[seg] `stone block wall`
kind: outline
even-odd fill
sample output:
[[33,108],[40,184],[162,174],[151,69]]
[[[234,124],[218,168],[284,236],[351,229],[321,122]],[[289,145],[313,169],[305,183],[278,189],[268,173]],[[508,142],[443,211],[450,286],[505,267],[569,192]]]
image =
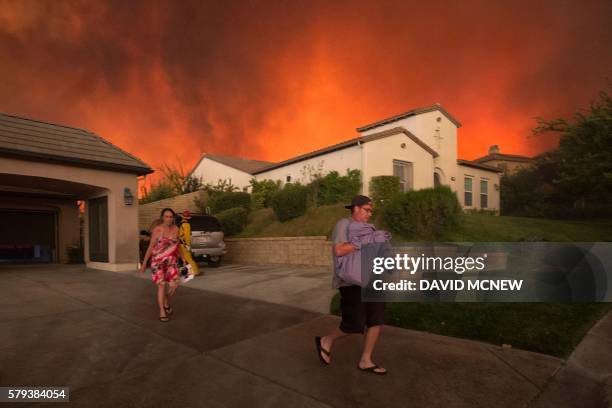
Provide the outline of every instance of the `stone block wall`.
[[175,212],[179,213],[185,210],[188,210],[194,213],[200,212],[193,200],[200,195],[200,190],[195,192],[189,193],[166,199],[139,205],[139,221],[138,219],[139,230],[147,230],[153,221],[159,217],[160,213],[163,208],[172,208]]
[[278,264],[320,266],[332,266],[331,247],[331,241],[327,240],[325,236],[311,236],[309,237],[274,237],[252,238],[229,238],[225,240],[227,247],[227,253],[224,259],[224,263],[248,264]]

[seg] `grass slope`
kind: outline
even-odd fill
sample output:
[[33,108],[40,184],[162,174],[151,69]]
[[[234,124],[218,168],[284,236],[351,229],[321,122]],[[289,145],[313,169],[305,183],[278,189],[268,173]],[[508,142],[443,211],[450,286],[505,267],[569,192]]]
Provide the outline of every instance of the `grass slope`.
[[[441,237],[440,241],[457,242],[510,242],[526,240],[539,241],[573,241],[577,242],[604,241],[612,241],[612,220],[608,219],[600,220],[555,220],[520,217],[494,216],[483,214],[462,214],[460,226]],[[310,236],[321,235],[329,237],[337,220],[350,214],[341,204],[336,204],[309,209],[305,215],[283,223],[277,221],[272,209],[268,208],[252,212],[249,216],[249,222],[245,229],[236,237],[293,236]],[[403,237],[397,234],[393,234],[393,241],[418,241],[421,237]],[[383,229],[387,229],[380,217],[376,217],[374,224]]]

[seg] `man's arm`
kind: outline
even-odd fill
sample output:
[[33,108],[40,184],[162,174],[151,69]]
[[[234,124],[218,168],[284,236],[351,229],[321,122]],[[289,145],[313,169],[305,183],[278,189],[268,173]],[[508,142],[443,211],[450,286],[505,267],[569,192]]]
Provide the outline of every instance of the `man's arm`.
[[339,243],[334,245],[334,252],[337,257],[340,257],[351,253],[357,250],[356,249],[351,243],[344,242],[346,243]]

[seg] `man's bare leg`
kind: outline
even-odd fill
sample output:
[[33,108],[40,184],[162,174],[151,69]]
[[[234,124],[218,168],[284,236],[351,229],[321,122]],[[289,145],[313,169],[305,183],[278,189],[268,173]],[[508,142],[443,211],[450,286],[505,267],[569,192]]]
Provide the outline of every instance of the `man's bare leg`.
[[[378,325],[367,328],[366,333],[364,339],[364,345],[363,350],[359,364],[359,368],[366,368],[374,366],[375,364],[372,360],[372,354],[380,334],[381,326],[382,325]],[[379,366],[379,368],[375,369],[375,372],[384,372],[387,370]]]
[[[344,332],[337,327],[333,331],[325,336],[321,338],[321,347],[331,353],[331,349],[335,340],[339,338],[347,336],[349,334]],[[331,362],[331,357],[322,352],[320,354],[327,363]]]

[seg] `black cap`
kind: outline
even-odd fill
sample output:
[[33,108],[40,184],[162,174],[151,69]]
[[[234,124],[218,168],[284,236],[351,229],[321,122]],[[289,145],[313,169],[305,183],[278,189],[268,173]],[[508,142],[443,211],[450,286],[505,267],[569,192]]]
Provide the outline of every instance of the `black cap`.
[[362,195],[357,195],[352,199],[352,203],[349,205],[345,206],[346,209],[351,209],[351,211],[354,206],[362,206],[372,202],[372,201],[369,197]]

